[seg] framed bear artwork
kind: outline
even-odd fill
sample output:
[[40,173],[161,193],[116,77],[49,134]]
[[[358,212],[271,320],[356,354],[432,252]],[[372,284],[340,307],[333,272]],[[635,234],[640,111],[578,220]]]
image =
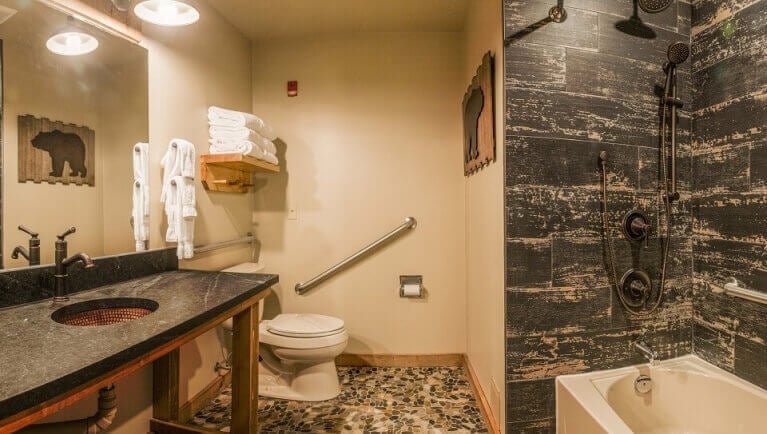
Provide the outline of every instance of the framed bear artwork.
[[463,100],[464,162],[464,175],[467,176],[479,170],[496,159],[495,150],[495,134],[493,58],[492,54],[489,52],[484,55],[482,63],[468,88]]
[[19,115],[18,120],[18,182],[24,182],[31,181],[37,183],[43,182],[95,186],[95,131],[85,126],[79,126],[37,117],[30,115]]

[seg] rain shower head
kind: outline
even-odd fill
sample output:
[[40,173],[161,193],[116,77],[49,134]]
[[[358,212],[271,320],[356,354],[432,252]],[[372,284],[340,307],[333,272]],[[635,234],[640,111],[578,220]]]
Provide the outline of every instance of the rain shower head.
[[690,50],[689,46],[685,43],[681,42],[677,42],[672,44],[668,47],[667,54],[669,62],[674,65],[678,65],[686,61],[690,54]]
[[671,6],[672,0],[638,0],[639,7],[644,11],[648,13],[657,13],[662,11]]

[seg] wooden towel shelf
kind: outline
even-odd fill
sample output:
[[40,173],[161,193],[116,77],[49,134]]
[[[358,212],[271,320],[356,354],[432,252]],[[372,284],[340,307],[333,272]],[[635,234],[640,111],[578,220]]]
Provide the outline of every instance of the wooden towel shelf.
[[256,172],[269,172],[276,173],[280,172],[279,166],[260,160],[251,156],[236,153],[232,154],[209,154],[200,156],[202,181],[204,188],[211,191],[245,193],[252,186],[251,175]]

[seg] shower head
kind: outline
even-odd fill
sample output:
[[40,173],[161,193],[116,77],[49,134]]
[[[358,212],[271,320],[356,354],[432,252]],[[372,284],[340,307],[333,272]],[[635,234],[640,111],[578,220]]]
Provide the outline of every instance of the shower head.
[[645,39],[655,39],[657,36],[656,32],[650,27],[645,24],[636,14],[628,19],[617,22],[614,26],[617,30],[629,35]]
[[690,49],[688,45],[682,42],[677,42],[672,44],[668,47],[667,54],[669,62],[674,65],[678,65],[686,61],[690,54]]
[[644,11],[648,13],[657,13],[662,11],[669,7],[673,0],[638,0],[639,7]]
[[614,27],[618,30],[629,35],[645,39],[655,39],[657,36],[656,32],[650,27],[645,24],[639,16],[638,7],[639,2],[644,0],[633,0],[633,15],[627,19],[615,23]]

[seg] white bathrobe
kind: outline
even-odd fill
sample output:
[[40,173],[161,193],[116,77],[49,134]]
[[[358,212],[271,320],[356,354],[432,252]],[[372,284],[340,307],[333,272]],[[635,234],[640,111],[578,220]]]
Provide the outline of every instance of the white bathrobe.
[[166,199],[166,204],[170,211],[168,218],[168,231],[166,235],[166,241],[177,241],[177,255],[179,259],[191,259],[194,255],[194,220],[197,215],[196,208],[196,197],[194,180],[183,176],[177,176],[172,178],[169,184],[170,187]]
[[173,139],[170,143],[168,150],[160,163],[164,167],[163,180],[163,188],[160,201],[165,204],[165,211],[167,220],[166,242],[178,242],[178,259],[188,259],[193,257],[194,231],[194,219],[197,215],[194,180],[196,168],[196,154],[194,144],[182,139]]
[[149,186],[149,145],[146,143],[137,143],[133,149],[133,170],[134,174],[132,199],[133,197],[132,220],[136,251],[142,251],[146,250],[149,237],[149,205],[150,201]]

